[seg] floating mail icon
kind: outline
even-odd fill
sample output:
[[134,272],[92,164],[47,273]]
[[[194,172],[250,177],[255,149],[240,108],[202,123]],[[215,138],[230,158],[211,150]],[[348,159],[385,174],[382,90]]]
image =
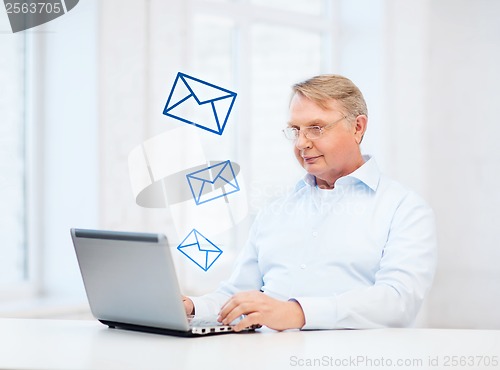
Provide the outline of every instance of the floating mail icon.
[[222,250],[220,249],[195,229],[193,229],[177,248],[181,252],[194,262],[197,265],[205,271],[207,271],[220,256],[222,254]]
[[178,73],[164,109],[163,114],[176,119],[216,134],[222,135],[237,95],[236,93],[201,80],[179,72]]
[[186,175],[193,197],[197,205],[222,197],[240,190],[236,177],[235,172],[229,160],[228,160],[191,173]]

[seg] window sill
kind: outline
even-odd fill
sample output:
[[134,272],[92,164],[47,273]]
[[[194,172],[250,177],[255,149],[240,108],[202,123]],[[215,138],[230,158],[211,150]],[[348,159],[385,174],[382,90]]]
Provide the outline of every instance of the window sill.
[[51,319],[92,319],[92,315],[88,304],[86,301],[63,298],[50,298],[45,297],[41,298],[33,298],[8,302],[0,302],[0,317],[9,318],[28,318]]

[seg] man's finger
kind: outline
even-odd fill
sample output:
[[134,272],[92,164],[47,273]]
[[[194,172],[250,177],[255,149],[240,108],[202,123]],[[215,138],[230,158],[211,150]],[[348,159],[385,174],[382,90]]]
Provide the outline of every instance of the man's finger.
[[243,319],[232,329],[235,331],[241,331],[251,327],[254,326],[260,325],[258,317],[259,317],[259,314],[255,312],[256,313],[251,313],[247,315],[245,315]]

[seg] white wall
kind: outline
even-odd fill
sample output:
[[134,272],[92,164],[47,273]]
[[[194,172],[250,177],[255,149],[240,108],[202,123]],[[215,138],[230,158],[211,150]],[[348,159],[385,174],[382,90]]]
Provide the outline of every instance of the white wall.
[[431,38],[429,47],[428,86],[426,94],[428,124],[427,135],[429,154],[429,174],[430,200],[436,211],[439,228],[440,252],[440,266],[434,290],[430,302],[430,319],[432,325],[492,328],[500,329],[500,231],[500,173],[499,169],[500,157],[498,114],[500,99],[500,1],[441,0],[432,4],[430,19]]
[[32,238],[33,247],[39,249],[39,262],[41,266],[38,284],[44,295],[61,297],[65,300],[82,299],[84,292],[69,232],[71,227],[96,228],[98,221],[98,164],[97,77],[98,66],[96,62],[97,14],[97,1],[90,0],[82,2],[69,13],[37,29],[32,36],[36,46],[34,60],[34,107],[31,113],[34,127],[37,137],[33,144],[37,146],[34,161],[34,192],[39,201]]
[[440,0],[415,2],[403,1],[386,1],[387,58],[386,101],[384,132],[386,144],[386,170],[394,177],[421,193],[435,210],[438,224],[439,252],[439,264],[435,284],[426,305],[427,325],[439,327],[500,328],[500,270],[498,263],[500,255],[498,226],[500,222],[499,212],[500,196],[497,190],[500,180],[498,168],[500,149],[496,141],[500,131],[496,117],[496,108],[500,99],[499,85],[500,81],[500,2],[485,0]]

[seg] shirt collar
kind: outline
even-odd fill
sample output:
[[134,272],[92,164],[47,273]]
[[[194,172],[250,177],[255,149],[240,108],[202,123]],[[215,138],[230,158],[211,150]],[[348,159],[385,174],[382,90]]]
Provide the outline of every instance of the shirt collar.
[[[340,185],[346,185],[353,184],[358,182],[362,182],[367,186],[374,191],[377,189],[381,175],[377,164],[374,158],[368,155],[364,155],[363,158],[366,162],[364,164],[350,174],[340,178],[336,181],[335,186]],[[314,187],[316,186],[316,177],[310,174],[306,174],[304,178],[297,184],[296,189],[297,190],[307,185]]]

